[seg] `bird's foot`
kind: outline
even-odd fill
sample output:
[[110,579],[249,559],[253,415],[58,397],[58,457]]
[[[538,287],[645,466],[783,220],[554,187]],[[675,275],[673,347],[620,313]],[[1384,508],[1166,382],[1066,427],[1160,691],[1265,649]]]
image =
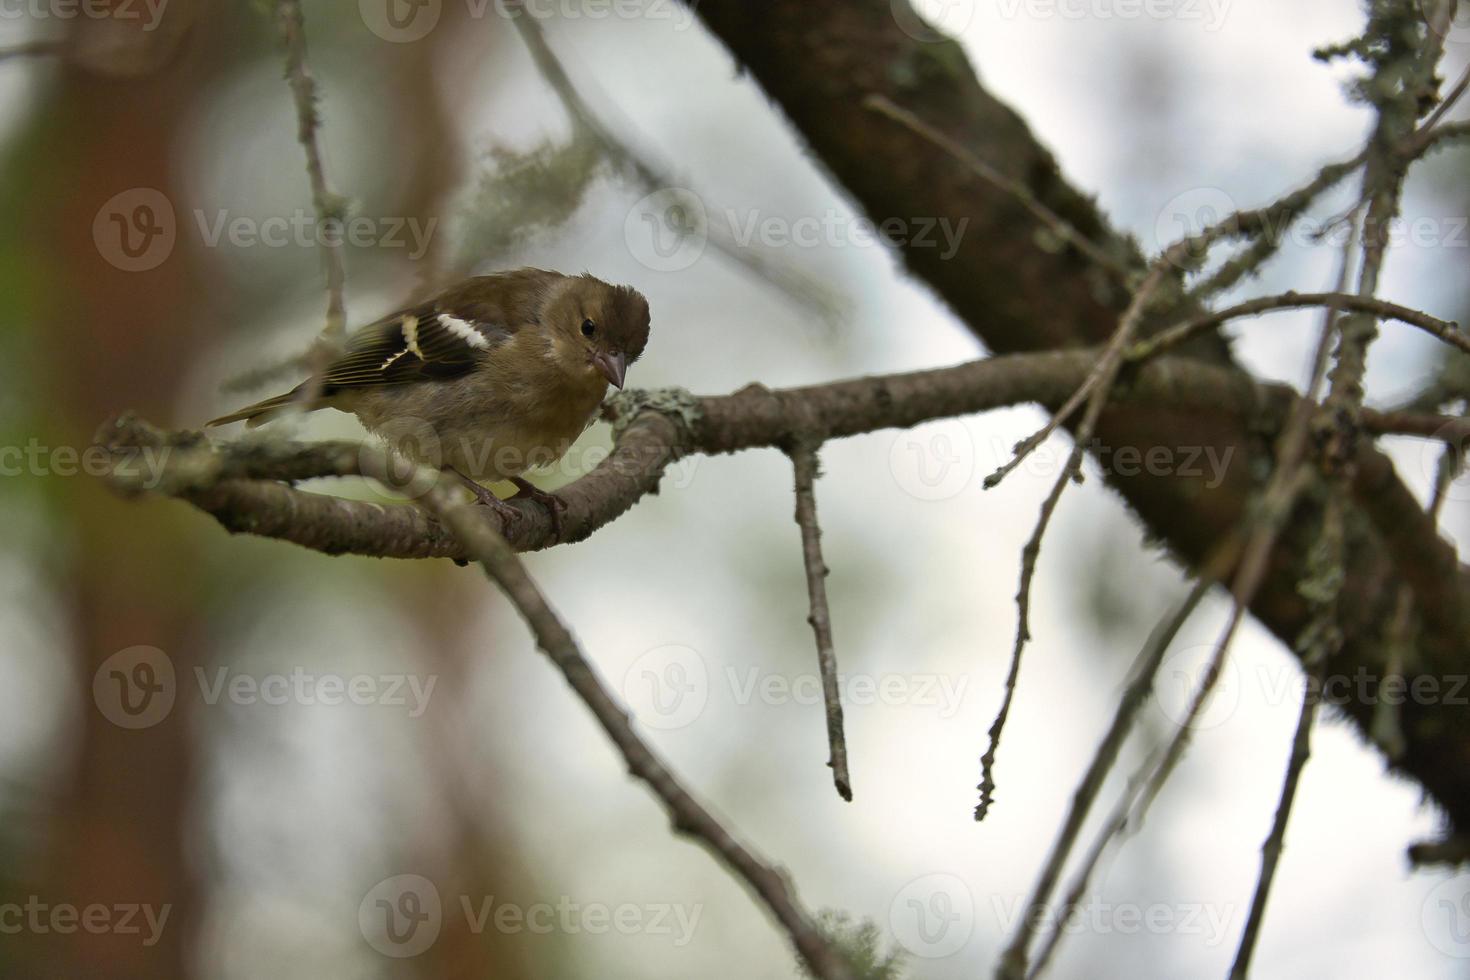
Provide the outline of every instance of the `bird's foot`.
[[501,518],[503,526],[508,529],[523,519],[524,515],[516,508],[509,505],[484,486],[455,470],[449,469],[475,497],[478,503],[491,509]]
[[562,535],[563,515],[568,506],[564,500],[555,494],[541,490],[520,477],[511,477],[512,481],[519,489],[512,499],[525,497],[542,504],[548,511],[555,539],[560,540]]

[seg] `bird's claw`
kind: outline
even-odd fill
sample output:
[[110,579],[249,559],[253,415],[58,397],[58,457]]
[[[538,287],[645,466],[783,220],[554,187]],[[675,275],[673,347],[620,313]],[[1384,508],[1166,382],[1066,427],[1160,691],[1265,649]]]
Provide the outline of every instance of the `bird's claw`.
[[563,516],[568,506],[564,500],[555,494],[541,490],[522,478],[516,477],[511,480],[518,488],[517,493],[510,499],[528,498],[541,504],[547,509],[552,527],[554,539],[561,540],[563,525]]
[[491,509],[500,517],[503,527],[508,530],[523,519],[524,515],[516,508],[511,506],[495,495],[492,491],[455,470],[451,470],[474,496],[477,503]]

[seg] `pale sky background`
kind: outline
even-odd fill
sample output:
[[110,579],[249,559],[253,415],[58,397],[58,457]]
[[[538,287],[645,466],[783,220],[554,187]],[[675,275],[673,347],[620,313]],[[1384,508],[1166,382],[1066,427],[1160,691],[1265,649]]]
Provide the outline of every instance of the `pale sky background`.
[[[845,805],[830,788],[821,707],[806,697],[814,664],[786,460],[773,450],[684,461],[655,496],[584,543],[527,559],[609,683],[631,701],[654,748],[758,852],[789,869],[808,908],[839,907],[914,945],[908,977],[947,980],[988,975],[1111,709],[1129,661],[1182,581],[1172,565],[1146,549],[1119,500],[1094,479],[1068,492],[1048,538],[1033,592],[1032,641],[999,758],[997,802],[985,824],[971,821],[978,760],[999,697],[1013,635],[1019,554],[1067,444],[1062,440],[989,493],[979,482],[1043,416],[1027,408],[830,443],[818,487],[838,653],[846,672],[898,693],[899,703],[847,706],[846,719],[856,801]],[[1356,150],[1370,117],[1341,98],[1342,69],[1311,60],[1310,50],[1361,28],[1357,4],[1309,0],[1179,4],[1171,18],[1103,16],[1127,5],[1088,0],[1078,20],[1000,1],[935,5],[960,35],[985,84],[1020,111],[1072,179],[1151,251],[1179,199],[1261,204]],[[760,910],[704,852],[679,839],[500,599],[466,571],[454,584],[477,657],[463,689],[434,691],[463,752],[464,791],[501,811],[532,889],[496,901],[667,904],[699,916],[690,942],[662,934],[560,936],[570,976],[790,978],[793,954]],[[435,823],[436,767],[421,755],[427,721],[396,708],[204,707],[197,720],[210,751],[197,853],[223,876],[200,956],[216,977],[395,976],[356,930],[357,903],[384,876],[435,871],[394,859],[394,844]],[[664,274],[641,266],[623,238],[637,188],[602,182],[560,234],[533,242],[515,261],[635,283],[653,302],[654,338],[629,382],[720,394],[756,380],[773,387],[954,363],[979,355],[972,337],[880,247],[782,248],[774,256],[851,298],[849,315],[830,327],[711,250],[689,269]],[[1223,976],[1244,922],[1297,714],[1297,664],[1270,635],[1248,624],[1208,725],[1141,831],[1105,860],[1088,899],[1103,923],[1068,937],[1050,975]],[[1409,872],[1404,847],[1434,832],[1435,816],[1345,727],[1325,717],[1317,730],[1255,963],[1255,978],[1464,977],[1435,912],[1442,876]],[[595,105],[628,126],[714,208],[792,219],[851,211],[727,54],[679,16],[549,23],[547,36]],[[255,544],[281,571],[220,622],[214,655],[244,672],[433,673],[410,629],[370,598],[396,570]],[[293,115],[275,64],[261,62],[214,101],[178,153],[203,206],[285,213],[305,201],[302,174],[263,163],[296,157]],[[65,623],[16,561],[0,565],[9,685],[0,689],[0,760],[23,766],[40,746],[66,743],[68,685],[46,637]],[[351,194],[385,178],[370,152],[376,140],[366,31],[313,47],[333,183]],[[528,62],[485,64],[473,34],[443,85],[484,93],[466,126],[471,150],[529,145],[566,127]],[[1442,316],[1456,315],[1469,249],[1462,244],[1394,251],[1381,294]],[[1263,376],[1300,381],[1317,322],[1313,314],[1284,314],[1238,326],[1240,357]],[[244,324],[230,357],[258,356],[262,330],[280,352],[298,348],[320,310],[317,279],[303,273],[269,320]],[[1429,371],[1431,346],[1410,328],[1388,326],[1373,355],[1371,394],[1389,401]],[[1324,246],[1291,247],[1247,293],[1329,287],[1335,255]],[[645,683],[674,663],[695,683],[705,706],[660,720]],[[1411,181],[1407,215],[1463,214],[1441,161]],[[1205,657],[1226,611],[1215,601],[1185,629],[1166,673]],[[175,422],[189,425],[231,399],[214,391],[227,369],[202,364]],[[355,317],[381,312],[413,283],[409,276],[349,283]],[[243,248],[218,256],[217,275],[248,278],[304,257]],[[914,942],[912,900],[931,903],[937,889],[955,916],[937,947]],[[1175,928],[1125,934],[1115,911],[1152,908]],[[950,482],[928,489],[915,464],[938,449],[956,462]],[[1147,707],[1143,736],[1164,739],[1172,729],[1169,697]],[[24,104],[26,72],[6,66],[0,107]],[[1428,483],[1417,444],[1397,453],[1412,486]],[[1465,541],[1467,489],[1462,485],[1445,521]],[[1091,611],[1100,603],[1122,606],[1121,625],[1100,632]],[[311,434],[355,431],[341,418],[312,421]],[[1465,63],[1470,43],[1453,44],[1450,74]]]

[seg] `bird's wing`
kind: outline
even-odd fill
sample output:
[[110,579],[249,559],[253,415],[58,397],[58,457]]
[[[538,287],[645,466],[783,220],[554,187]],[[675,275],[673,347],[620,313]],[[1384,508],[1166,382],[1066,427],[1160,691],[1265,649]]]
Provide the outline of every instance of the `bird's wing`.
[[322,379],[324,395],[347,388],[448,379],[470,372],[478,359],[513,336],[519,324],[485,322],[455,312],[442,303],[428,303],[396,313],[358,331],[349,340],[346,350],[329,365]]

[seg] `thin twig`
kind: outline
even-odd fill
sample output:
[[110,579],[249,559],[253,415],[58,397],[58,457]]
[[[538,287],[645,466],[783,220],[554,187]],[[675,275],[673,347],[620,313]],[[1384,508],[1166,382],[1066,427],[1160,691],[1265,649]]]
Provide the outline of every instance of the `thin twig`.
[[1377,411],[1365,408],[1363,412],[1362,423],[1364,431],[1376,435],[1392,435],[1413,436],[1441,441],[1452,449],[1470,439],[1470,416],[1453,416],[1434,413],[1398,410],[1392,411]]
[[321,338],[335,345],[345,335],[345,270],[343,254],[342,214],[344,200],[329,189],[318,142],[319,117],[317,111],[317,87],[307,59],[304,17],[299,0],[276,0],[277,27],[286,52],[286,79],[293,94],[298,122],[297,137],[304,151],[314,208],[322,225],[322,253],[326,269],[328,300],[326,321]]
[[[1129,682],[1118,703],[1113,718],[1074,794],[1066,817],[1029,898],[1027,910],[1042,908],[1048,902],[1087,816],[1133,726],[1137,713],[1151,692],[1155,676],[1171,643],[1211,588],[1218,583],[1237,556],[1238,541],[1232,537],[1205,566],[1193,588],[1171,614],[1158,624],[1136,659]],[[1101,853],[1101,843],[1089,855],[1064,907],[1070,907],[1086,888],[1091,871]],[[1060,921],[1041,949],[1029,976],[1035,976],[1043,970],[1063,931]],[[1022,918],[1021,934],[1013,939],[1010,948],[1024,954],[1036,922],[1027,923],[1028,916]]]
[[1367,158],[1366,149],[1350,160],[1326,165],[1305,185],[1262,208],[1238,211],[1188,241],[1184,251],[1195,265],[1203,264],[1210,249],[1222,240],[1244,237],[1252,239],[1249,245],[1224,262],[1203,281],[1190,288],[1185,297],[1187,301],[1200,304],[1252,274],[1278,251],[1284,233],[1317,198],[1362,166]]
[[863,102],[864,107],[887,117],[939,148],[963,164],[975,175],[1015,199],[1060,240],[1069,244],[1120,281],[1127,283],[1138,271],[1084,236],[1076,228],[1045,205],[1022,183],[1007,176],[982,160],[963,146],[922,119],[880,94],[870,94]]
[[[1275,465],[1251,521],[1250,530],[1231,587],[1233,602],[1229,619],[1216,644],[1197,689],[1176,732],[1150,776],[1133,821],[1141,821],[1186,750],[1193,725],[1209,699],[1221,675],[1232,639],[1264,578],[1276,540],[1313,475],[1305,463],[1315,405],[1327,374],[1333,340],[1338,336],[1338,310],[1329,303],[1313,357],[1311,376],[1304,399],[1296,403],[1276,442]],[[1345,247],[1334,292],[1343,292],[1350,275],[1355,234]]]
[[[1117,328],[1084,382],[1048,420],[1043,426],[1016,446],[1011,459],[985,478],[982,485],[989,490],[997,485],[1027,457],[1068,420],[1085,399],[1089,399],[1089,414],[1097,414],[1107,398],[1129,344],[1141,321],[1148,303],[1170,271],[1167,253],[1152,265],[1142,284],[1134,295]],[[1085,445],[1092,433],[1084,421],[1085,433],[1080,429],[1076,434],[1076,446]],[[1073,459],[1080,465],[1080,453],[1074,448]],[[1075,468],[1070,463],[1063,477]]]
[[[1323,676],[1341,640],[1336,625],[1338,614],[1338,589],[1333,588],[1329,594],[1314,600],[1319,607],[1316,620],[1310,628],[1310,648],[1302,653],[1305,672],[1302,700],[1288,763],[1271,828],[1261,848],[1261,865],[1250,907],[1229,976],[1231,980],[1245,980],[1264,919],[1271,888],[1280,862],[1287,827],[1302,773],[1310,755],[1310,738],[1318,707]],[[1339,492],[1330,497],[1323,518],[1322,545],[1329,550],[1324,559],[1333,567],[1339,565],[1344,555],[1343,530],[1345,495]]]
[[[1195,721],[1211,697],[1221,675],[1234,636],[1263,580],[1277,538],[1313,474],[1305,461],[1315,402],[1326,377],[1333,340],[1340,336],[1337,306],[1329,301],[1314,357],[1312,373],[1305,400],[1296,404],[1278,442],[1275,467],[1265,490],[1232,584],[1233,603],[1229,619],[1216,644],[1199,685],[1179,726],[1147,780],[1132,821],[1141,821],[1177,765],[1189,743]],[[1342,292],[1350,273],[1356,234],[1349,239],[1339,269],[1336,292]],[[1262,909],[1269,889],[1263,850],[1263,886],[1256,893]],[[1289,810],[1290,798],[1283,795],[1284,807]],[[1294,792],[1294,776],[1287,776]]]
[[615,700],[584,655],[574,636],[553,610],[510,546],[493,530],[474,506],[453,498],[446,489],[437,486],[421,498],[423,505],[452,531],[525,619],[541,649],[548,655],[618,749],[631,772],[654,792],[666,809],[675,831],[695,838],[747,884],[786,932],[811,974],[824,980],[849,980],[850,970],[800,905],[785,875],[756,857],[684,788],[670,769],[635,732],[629,715]]
[[995,785],[994,762],[1016,690],[1024,647],[1031,637],[1029,629],[1029,611],[1031,586],[1043,536],[1068,480],[1065,470],[1062,477],[1057,480],[1043,503],[1037,525],[1022,551],[1020,584],[1016,598],[1018,610],[1018,622],[1001,703],[987,733],[987,747],[980,759],[981,779],[977,785],[978,797],[973,817],[977,822],[984,820],[992,804]]
[[1201,264],[1212,245],[1225,238],[1271,231],[1272,224],[1294,218],[1320,194],[1358,168],[1366,157],[1366,151],[1352,160],[1324,167],[1308,184],[1265,207],[1247,211],[1237,211],[1195,234],[1173,242],[1153,261],[1102,358],[1084,384],[1048,421],[1042,428],[1018,444],[1010,460],[985,479],[985,488],[994,487],[1067,420],[1089,394],[1096,401],[1100,391],[1104,401],[1118,370],[1122,350],[1131,340],[1153,295],[1171,268],[1188,269]]
[[1470,353],[1470,336],[1460,330],[1457,322],[1440,319],[1407,307],[1372,297],[1343,293],[1299,293],[1290,291],[1282,294],[1252,299],[1224,309],[1203,314],[1174,325],[1131,346],[1126,355],[1130,361],[1140,361],[1173,349],[1202,332],[1234,319],[1262,314],[1273,311],[1333,305],[1340,309],[1371,314],[1400,321],[1419,328],[1463,351]]
[[1189,289],[1185,300],[1198,304],[1231,287],[1254,272],[1278,251],[1285,231],[1323,194],[1361,167],[1367,159],[1367,150],[1362,150],[1352,159],[1326,165],[1307,183],[1264,207],[1238,211],[1212,226],[1186,243],[1183,252],[1197,265],[1202,263],[1215,244],[1226,239],[1245,237],[1252,239],[1249,245],[1224,262],[1209,276]]
[[814,483],[819,473],[817,450],[813,444],[803,442],[792,446],[788,452],[793,464],[795,480],[795,519],[801,531],[803,556],[810,606],[809,622],[814,632],[823,692],[830,757],[828,764],[832,770],[835,787],[844,800],[851,801],[853,797],[848,767],[837,667],[825,581],[829,571],[825,563],[820,545],[821,531],[817,517]]
[[1422,154],[1444,143],[1470,138],[1470,120],[1444,123],[1424,133],[1418,152]]
[[[1020,583],[1017,594],[1018,623],[1001,705],[988,733],[987,747],[981,758],[981,778],[974,820],[983,821],[993,801],[995,757],[1014,696],[1024,649],[1031,636],[1029,628],[1030,595],[1043,538],[1067,485],[1079,478],[1085,447],[1090,443],[1123,359],[1123,354],[1138,328],[1150,301],[1171,271],[1169,263],[1162,258],[1154,263],[1124,314],[1118,327],[1083,387],[1091,383],[1090,400],[1083,418],[1076,430],[1073,446],[1066,463],[1042,505],[1036,527],[1022,552]],[[1060,411],[1047,425],[1054,427]],[[987,478],[986,488],[993,485]]]
[[[1311,475],[1303,464],[1315,399],[1325,378],[1336,320],[1334,307],[1329,306],[1313,361],[1313,372],[1306,399],[1294,405],[1277,445],[1277,464],[1250,525],[1241,529],[1245,541],[1232,583],[1233,604],[1230,618],[1207,665],[1200,684],[1173,738],[1158,756],[1150,759],[1129,781],[1128,799],[1138,799],[1133,816],[1114,814],[1089,852],[1089,860],[1094,863],[1109,839],[1130,822],[1139,823],[1187,748],[1192,726],[1212,694],[1222,672],[1230,642],[1264,576],[1275,540]],[[1047,902],[1078,830],[1086,816],[1086,808],[1074,807],[1033,893],[1032,906]],[[1034,924],[1023,920],[1001,960],[998,976],[1010,980],[1026,975],[1027,951]],[[1085,804],[1096,794],[1086,779],[1077,792]],[[1338,292],[1345,285],[1350,265],[1345,256],[1338,278]],[[1049,957],[1054,943],[1048,942],[1041,951]]]
[[1071,394],[1065,403],[1053,413],[1045,424],[1014,447],[1011,458],[983,479],[984,489],[991,489],[997,485],[1074,415],[1076,411],[1094,390],[1104,375],[1107,365],[1105,360],[1099,359],[1093,366],[1084,380]]
[[1442,121],[1447,114],[1470,87],[1470,65],[1467,65],[1455,84],[1431,113],[1420,126],[1419,131],[1420,140],[1428,136],[1435,126]]

